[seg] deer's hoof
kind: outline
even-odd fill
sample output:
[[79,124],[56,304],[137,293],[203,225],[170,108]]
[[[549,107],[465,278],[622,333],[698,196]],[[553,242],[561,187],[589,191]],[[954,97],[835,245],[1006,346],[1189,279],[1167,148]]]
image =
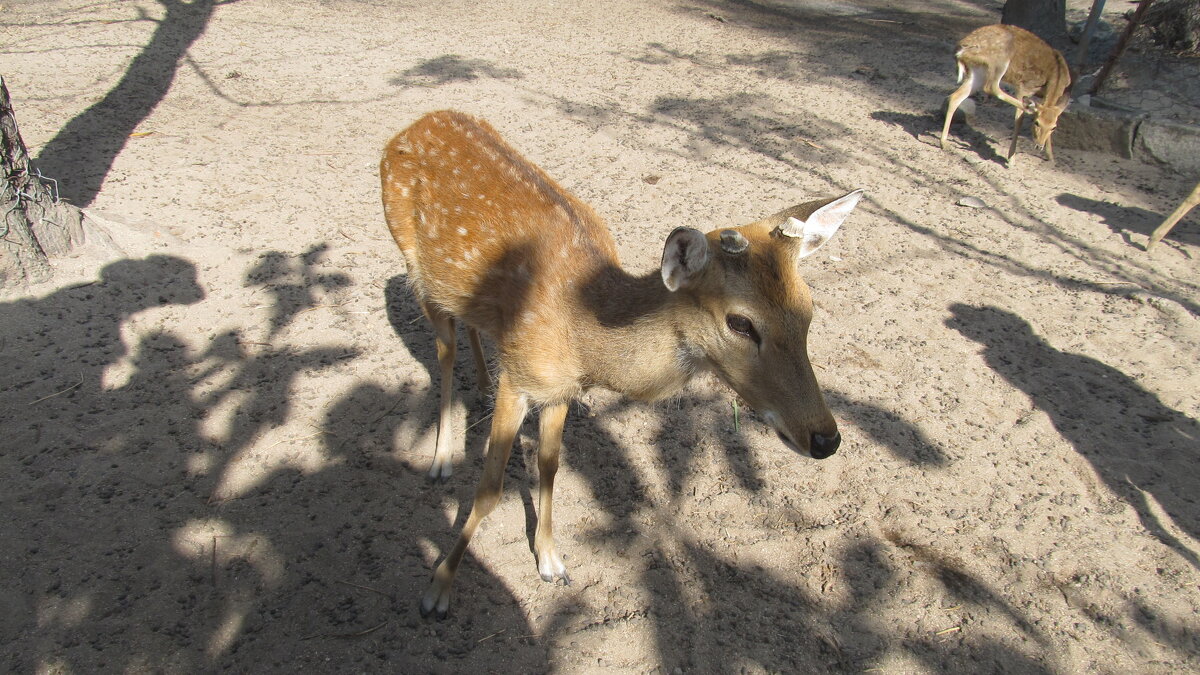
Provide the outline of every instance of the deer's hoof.
[[430,470],[427,475],[430,482],[445,482],[449,480],[453,473],[453,464],[449,461],[441,461],[435,458]]
[[561,581],[562,585],[567,586],[571,585],[571,580],[562,559],[556,551],[550,550],[538,556],[538,564],[539,574],[543,581],[550,583]]
[[420,613],[423,618],[428,618],[432,617],[437,620],[442,620],[446,618],[448,614],[449,598],[450,594],[448,588],[443,589],[435,580],[426,591],[423,596],[420,603]]

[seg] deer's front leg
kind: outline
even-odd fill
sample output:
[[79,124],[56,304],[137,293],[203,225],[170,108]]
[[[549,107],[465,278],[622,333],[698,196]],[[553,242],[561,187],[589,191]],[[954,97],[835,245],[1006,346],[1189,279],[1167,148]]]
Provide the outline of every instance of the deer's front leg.
[[1014,127],[1006,159],[1011,160],[1015,153],[1025,113],[1023,108],[1018,107],[1015,113]]
[[471,512],[454,547],[438,567],[431,584],[423,596],[420,607],[422,617],[434,612],[439,619],[447,614],[451,587],[458,567],[472,537],[482,519],[492,511],[502,495],[504,474],[514,438],[527,412],[527,403],[525,397],[514,389],[503,372],[499,378],[488,453],[485,459],[484,471],[477,489]]
[[553,539],[552,504],[554,479],[558,467],[563,429],[569,404],[551,404],[543,408],[540,415],[540,436],[538,454],[539,484],[539,505],[538,520],[535,538],[535,548],[539,573],[542,579],[548,582],[560,580],[566,585],[570,585],[570,578]]

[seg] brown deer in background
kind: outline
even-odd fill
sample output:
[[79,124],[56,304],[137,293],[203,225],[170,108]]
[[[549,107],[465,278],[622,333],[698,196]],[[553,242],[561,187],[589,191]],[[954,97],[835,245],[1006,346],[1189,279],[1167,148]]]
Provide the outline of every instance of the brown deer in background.
[[410,287],[435,328],[442,383],[439,427],[431,478],[450,476],[452,453],[449,426],[456,319],[470,326],[476,365],[486,383],[486,369],[475,330],[487,335],[496,345],[499,363],[494,410],[484,469],[469,516],[457,542],[439,566],[421,604],[422,615],[446,615],[452,581],[474,531],[501,497],[504,471],[515,434],[530,407],[540,410],[538,521],[534,545],[540,577],[570,583],[552,535],[552,491],[568,404],[591,386],[600,386],[646,401],[673,395],[698,373],[712,372],[758,410],[789,448],[819,459],[833,454],[841,441],[838,429],[818,387],[805,347],[814,304],[797,266],[830,238],[857,204],[862,191],[802,204],[745,226],[707,232],[680,226],[666,238],[660,269],[639,277],[621,268],[612,235],[594,212],[511,148],[488,123],[454,111],[428,114],[388,142],[380,166],[386,221],[406,261]]
[[[1049,161],[1054,162],[1051,137],[1060,116],[1069,102],[1066,92],[1071,82],[1069,68],[1062,54],[1032,33],[1016,26],[998,24],[981,27],[960,40],[955,56],[961,86],[948,96],[945,119],[940,139],[941,148],[945,151],[948,132],[954,113],[965,99],[981,89],[1016,108],[1014,129],[1007,156],[1010,161],[1014,155],[1024,116],[1027,112],[1034,115],[1034,141],[1040,147],[1044,147]],[[1010,95],[999,86],[1002,82],[1014,88],[1015,96]],[[1040,103],[1026,100],[1034,94],[1042,98]]]

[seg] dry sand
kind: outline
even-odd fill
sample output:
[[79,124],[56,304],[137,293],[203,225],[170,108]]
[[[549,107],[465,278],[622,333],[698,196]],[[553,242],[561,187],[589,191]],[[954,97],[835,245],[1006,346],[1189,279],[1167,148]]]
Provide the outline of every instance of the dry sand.
[[[937,107],[953,86],[952,44],[971,28],[995,21],[1001,2],[538,2],[280,1],[5,1],[0,60],[26,139],[44,172],[111,234],[122,254],[91,248],[64,262],[57,282],[0,301],[0,477],[0,669],[9,672],[933,672],[1153,673],[1197,670],[1200,593],[1200,393],[1200,232],[1192,215],[1153,256],[1141,250],[1147,235],[1197,179],[1112,157],[1058,149],[1059,165],[1048,166],[1026,138],[1012,168],[1003,162],[1011,110],[988,100],[941,152]],[[447,621],[421,620],[416,601],[465,516],[479,474],[488,403],[474,394],[468,349],[460,348],[458,434],[469,426],[449,484],[426,482],[437,410],[433,337],[404,286],[403,264],[382,223],[376,167],[384,141],[424,112],[450,107],[481,116],[608,220],[628,268],[653,269],[670,229],[735,225],[807,199],[865,187],[868,196],[835,239],[804,265],[818,304],[809,349],[845,439],[840,453],[822,463],[791,454],[752,412],[734,429],[730,391],[704,380],[670,403],[643,405],[593,391],[568,419],[554,516],[574,586],[540,582],[531,551],[534,427],[529,422],[510,467],[506,496],[472,543]],[[984,200],[984,210],[956,206],[964,195]]]

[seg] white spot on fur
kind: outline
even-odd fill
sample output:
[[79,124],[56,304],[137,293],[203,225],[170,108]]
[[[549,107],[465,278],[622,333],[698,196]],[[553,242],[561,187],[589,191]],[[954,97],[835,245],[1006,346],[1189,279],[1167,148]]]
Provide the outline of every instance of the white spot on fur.
[[467,228],[461,226],[457,228],[457,233],[462,236],[467,236],[468,232]]

